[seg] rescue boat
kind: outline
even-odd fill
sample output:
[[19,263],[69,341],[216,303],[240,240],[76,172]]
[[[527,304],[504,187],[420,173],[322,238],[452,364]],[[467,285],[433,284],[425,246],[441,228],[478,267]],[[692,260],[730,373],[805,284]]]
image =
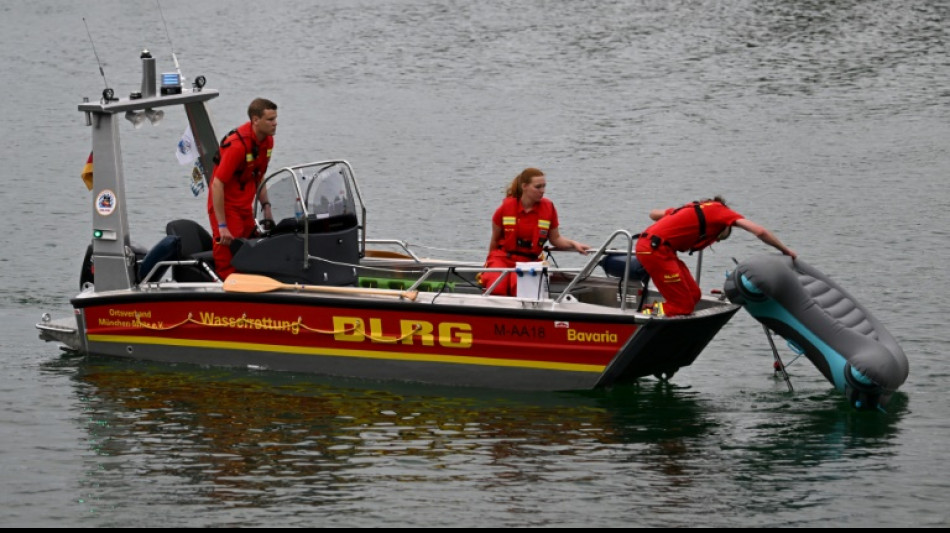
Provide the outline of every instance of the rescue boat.
[[[142,93],[119,99],[107,88],[99,101],[79,103],[78,110],[86,115],[95,156],[91,243],[81,271],[79,292],[70,298],[74,316],[54,319],[46,314],[37,326],[40,338],[79,353],[167,362],[304,372],[345,377],[522,390],[572,390],[611,387],[649,376],[667,379],[692,363],[741,306],[712,295],[704,296],[693,315],[669,317],[651,312],[660,295],[629,274],[633,237],[625,229],[612,232],[581,268],[560,268],[543,263],[522,264],[512,269],[494,269],[519,278],[518,297],[492,296],[474,281],[482,265],[421,256],[402,240],[367,238],[367,209],[354,170],[346,160],[324,160],[281,168],[264,179],[275,221],[259,220],[258,234],[233,245],[235,273],[222,281],[213,268],[211,237],[203,223],[185,219],[169,220],[164,239],[145,249],[132,245],[120,137],[123,116],[177,106],[183,108],[195,141],[198,169],[211,169],[218,143],[207,105],[220,93],[205,87],[201,76],[191,87],[155,86],[154,63],[143,62]],[[627,264],[613,276],[601,271],[605,257],[621,253]],[[254,212],[262,217],[260,203],[255,199]]]

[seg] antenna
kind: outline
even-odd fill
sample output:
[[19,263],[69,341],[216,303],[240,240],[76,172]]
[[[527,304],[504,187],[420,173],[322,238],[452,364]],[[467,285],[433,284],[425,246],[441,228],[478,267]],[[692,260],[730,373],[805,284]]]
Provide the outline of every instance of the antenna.
[[98,55],[86,21],[85,17],[82,18],[84,24],[97,61],[99,68],[100,73],[103,79],[106,90],[109,87],[105,76],[103,67]]
[[156,0],[156,3],[160,12],[167,39],[169,40],[173,61],[177,72],[181,81],[183,83],[185,79],[182,75],[178,60],[174,50],[174,47],[167,26],[161,5],[159,0]]

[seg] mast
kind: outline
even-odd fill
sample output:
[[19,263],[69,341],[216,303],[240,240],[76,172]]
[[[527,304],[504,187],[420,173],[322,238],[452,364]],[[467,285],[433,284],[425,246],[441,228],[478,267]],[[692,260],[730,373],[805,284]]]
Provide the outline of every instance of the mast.
[[112,88],[105,89],[99,102],[83,102],[77,108],[86,115],[86,123],[92,127],[92,146],[94,157],[94,176],[92,204],[93,256],[95,267],[95,292],[135,288],[136,256],[131,249],[119,125],[123,115],[131,121],[160,120],[159,108],[179,105],[184,107],[193,133],[203,168],[210,170],[217,147],[217,141],[206,102],[218,96],[217,90],[204,89],[204,76],[197,77],[192,88],[180,87],[180,78],[163,73],[161,91],[156,90],[155,62],[145,50],[142,54],[143,68],[142,92],[132,92],[127,99],[115,98]]

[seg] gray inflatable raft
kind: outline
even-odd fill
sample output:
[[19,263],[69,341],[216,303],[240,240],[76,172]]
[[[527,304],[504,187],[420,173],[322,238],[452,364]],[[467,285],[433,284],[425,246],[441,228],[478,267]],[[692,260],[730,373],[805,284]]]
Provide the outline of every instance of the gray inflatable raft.
[[731,302],[741,305],[757,320],[799,348],[804,354],[837,389],[843,392],[854,407],[882,409],[893,392],[906,380],[909,370],[907,358],[895,339],[875,317],[846,291],[826,276],[800,259],[793,261],[788,256],[772,254],[755,257],[740,263],[727,276],[723,291]]

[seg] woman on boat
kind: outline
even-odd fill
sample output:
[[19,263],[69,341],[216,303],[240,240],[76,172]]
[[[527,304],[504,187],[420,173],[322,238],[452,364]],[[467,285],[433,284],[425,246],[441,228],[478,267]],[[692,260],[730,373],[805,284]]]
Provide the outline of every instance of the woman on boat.
[[794,259],[798,255],[786,246],[767,229],[746,219],[740,214],[728,208],[722,197],[692,202],[678,208],[652,209],[648,215],[656,222],[638,235],[636,246],[636,257],[649,275],[665,300],[664,311],[667,316],[691,314],[701,297],[701,290],[684,262],[678,258],[677,252],[691,252],[701,250],[730,236],[732,226],[737,226],[753,234],[761,240]]
[[[545,197],[546,179],[544,173],[536,168],[528,167],[514,178],[507,189],[506,197],[492,217],[492,231],[488,256],[484,265],[488,268],[514,268],[517,262],[533,262],[542,260],[544,244],[548,241],[557,250],[574,250],[585,254],[591,247],[565,237],[559,233],[557,212],[552,202]],[[509,272],[491,294],[509,296],[517,294],[517,276]],[[483,272],[479,278],[484,287],[490,287],[503,272]]]

